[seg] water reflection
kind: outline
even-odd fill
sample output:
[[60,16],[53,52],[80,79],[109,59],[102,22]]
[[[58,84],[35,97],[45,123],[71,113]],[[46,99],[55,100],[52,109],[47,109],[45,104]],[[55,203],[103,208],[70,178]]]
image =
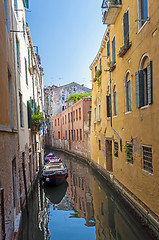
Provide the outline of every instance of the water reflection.
[[68,181],[57,187],[43,186],[40,183],[36,185],[34,193],[30,201],[29,212],[29,216],[24,212],[22,231],[19,239],[28,240],[40,239],[44,240],[55,239],[53,240],[67,239],[72,240],[84,239],[91,240],[95,239],[100,240],[128,240],[126,239],[135,240],[146,240],[151,239],[136,221],[129,213],[103,180],[103,179],[84,164],[65,154],[58,152],[57,154],[65,163],[68,170]]

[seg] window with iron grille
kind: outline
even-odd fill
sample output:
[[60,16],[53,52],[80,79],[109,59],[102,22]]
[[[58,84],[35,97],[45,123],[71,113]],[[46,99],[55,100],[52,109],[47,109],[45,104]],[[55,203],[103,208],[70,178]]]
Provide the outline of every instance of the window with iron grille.
[[114,141],[114,156],[117,157],[118,157],[118,142],[116,141]]
[[142,147],[143,153],[143,160],[142,165],[143,169],[151,173],[153,173],[152,157],[152,147],[144,146]]
[[127,156],[127,161],[132,164],[133,164],[134,160],[133,162],[133,147],[132,143],[127,143],[125,147],[125,149]]

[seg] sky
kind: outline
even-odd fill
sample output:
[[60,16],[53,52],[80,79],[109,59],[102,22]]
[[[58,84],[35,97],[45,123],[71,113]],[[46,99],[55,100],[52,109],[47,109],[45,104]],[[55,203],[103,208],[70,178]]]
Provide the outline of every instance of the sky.
[[26,19],[29,26],[32,39],[34,46],[38,46],[39,53],[41,58],[41,65],[44,69],[44,86],[56,85],[61,86],[72,82],[76,82],[80,84],[83,84],[87,87],[91,88],[91,72],[89,68],[97,53],[100,47],[101,42],[107,25],[102,25],[102,15],[101,8],[102,0],[35,0],[30,0],[30,6],[29,11],[26,9]]

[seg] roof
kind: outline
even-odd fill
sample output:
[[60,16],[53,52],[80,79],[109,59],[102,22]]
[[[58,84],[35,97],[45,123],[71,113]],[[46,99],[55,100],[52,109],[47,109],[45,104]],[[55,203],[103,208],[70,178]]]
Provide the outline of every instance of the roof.
[[[91,91],[91,89],[86,87],[83,85],[79,84],[75,82],[73,82],[66,84],[55,88],[52,90],[54,90],[65,87],[66,86],[75,84],[87,89]],[[48,85],[48,87],[49,87],[49,86]]]
[[96,63],[100,56],[102,51],[105,46],[105,44],[107,40],[110,29],[109,25],[108,27],[107,27],[105,32],[101,43],[100,48],[96,56],[91,64],[89,68],[91,69],[89,70],[92,70],[95,63]]

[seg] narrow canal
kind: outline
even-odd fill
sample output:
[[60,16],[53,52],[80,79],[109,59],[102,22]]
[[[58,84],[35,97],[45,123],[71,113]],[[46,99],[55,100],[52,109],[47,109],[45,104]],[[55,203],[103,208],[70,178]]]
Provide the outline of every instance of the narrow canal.
[[66,183],[55,187],[44,186],[38,181],[32,194],[29,201],[29,214],[25,209],[23,216],[21,230],[19,237],[19,240],[47,240],[51,239],[56,240],[116,240],[146,240],[151,239],[148,235],[142,228],[138,222],[134,219],[113,192],[107,185],[102,178],[84,163],[75,158],[61,152],[55,152],[65,163],[67,167],[69,176]]

